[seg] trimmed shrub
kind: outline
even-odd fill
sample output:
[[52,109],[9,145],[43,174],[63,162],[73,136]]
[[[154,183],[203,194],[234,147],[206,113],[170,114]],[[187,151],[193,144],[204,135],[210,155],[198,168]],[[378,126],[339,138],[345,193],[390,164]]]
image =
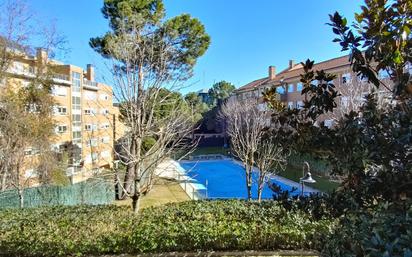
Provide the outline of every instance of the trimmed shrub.
[[288,211],[282,206],[273,201],[260,203],[237,200],[225,200],[223,201],[192,201],[146,209],[138,216],[132,213],[128,208],[112,206],[79,206],[65,207],[61,206],[26,209],[12,209],[0,211],[0,254],[11,255],[36,256],[51,256],[122,253],[136,253],[211,250],[266,250],[319,249],[320,245],[324,244],[324,240],[332,231],[333,221],[329,219],[323,219],[313,220],[308,214],[298,211]]

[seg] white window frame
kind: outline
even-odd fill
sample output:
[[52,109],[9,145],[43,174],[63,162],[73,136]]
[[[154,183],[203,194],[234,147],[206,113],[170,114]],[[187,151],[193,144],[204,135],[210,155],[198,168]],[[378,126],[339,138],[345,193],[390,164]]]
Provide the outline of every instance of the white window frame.
[[[66,125],[57,125],[56,129],[56,133],[61,134],[66,133],[68,130],[68,126]],[[65,129],[62,129],[63,128]]]

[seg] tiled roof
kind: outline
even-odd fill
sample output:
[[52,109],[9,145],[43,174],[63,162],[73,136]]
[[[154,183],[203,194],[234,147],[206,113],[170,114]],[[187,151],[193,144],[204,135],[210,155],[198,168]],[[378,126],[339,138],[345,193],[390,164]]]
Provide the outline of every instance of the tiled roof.
[[[349,57],[347,55],[341,57],[335,58],[317,63],[314,64],[313,69],[316,70],[324,70],[326,71],[345,66],[349,67],[350,63],[349,61]],[[281,80],[285,80],[293,78],[298,78],[300,74],[301,74],[305,71],[303,71],[303,66],[300,64],[296,64],[292,69],[288,69],[276,75],[275,79],[271,82],[276,84],[281,82]]]
[[261,85],[262,85],[269,81],[271,81],[267,78],[269,77],[265,77],[251,82],[237,89],[236,91],[247,91],[260,86]]
[[[252,90],[253,89],[268,83],[272,84],[280,84],[283,80],[294,79],[299,78],[299,75],[303,73],[303,65],[299,63],[290,68],[287,68],[278,73],[274,79],[270,80],[268,77],[259,79],[251,82],[237,89],[236,92]],[[341,67],[350,65],[349,60],[349,55],[343,56],[324,61],[317,63],[315,63],[313,69],[316,70],[324,70],[326,71]]]

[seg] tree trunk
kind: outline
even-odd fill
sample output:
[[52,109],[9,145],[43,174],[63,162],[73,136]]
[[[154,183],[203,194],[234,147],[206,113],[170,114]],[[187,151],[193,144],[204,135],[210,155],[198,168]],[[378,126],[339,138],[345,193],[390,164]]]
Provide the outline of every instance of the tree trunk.
[[23,208],[24,206],[24,190],[22,189],[18,189],[19,200],[20,208]]
[[262,189],[259,185],[258,187],[258,201],[260,204],[262,197],[261,198],[262,195]]
[[7,176],[5,171],[2,175],[1,180],[0,188],[0,192],[4,191],[6,188],[6,180]]
[[[127,194],[125,193],[127,192],[129,195],[132,191],[132,187],[135,173],[135,164],[133,161],[132,163],[128,163],[126,167],[125,179],[124,180],[123,185],[125,192],[123,190],[120,198],[124,200]],[[134,139],[132,139],[131,142],[131,144],[129,149],[132,160],[133,159],[135,158],[136,148],[136,143]]]
[[136,142],[136,155],[135,155],[138,159],[135,164],[134,171],[135,171],[134,176],[134,193],[132,197],[132,204],[133,212],[138,214],[140,202],[141,190],[142,184],[141,186],[142,180],[141,182],[142,176],[141,172],[142,166],[142,164],[140,159],[141,153],[142,139],[137,137]]
[[134,213],[138,214],[140,206],[140,185],[140,179],[136,179],[135,182],[135,188],[134,193],[132,197],[132,208]]
[[260,203],[262,198],[262,193],[264,185],[265,177],[263,174],[264,174],[263,169],[264,171],[263,167],[259,167],[259,175],[257,189],[258,198],[258,202]]
[[245,165],[246,179],[247,196],[247,198],[249,201],[252,199],[251,190],[252,192],[251,187],[252,186],[251,179],[251,170],[249,166],[247,165]]

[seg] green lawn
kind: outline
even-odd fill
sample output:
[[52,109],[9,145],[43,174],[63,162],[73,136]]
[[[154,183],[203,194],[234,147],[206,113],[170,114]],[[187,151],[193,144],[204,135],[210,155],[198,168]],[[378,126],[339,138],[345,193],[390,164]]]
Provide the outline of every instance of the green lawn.
[[[332,191],[332,190],[337,188],[339,185],[339,183],[330,181],[328,178],[316,175],[317,174],[312,174],[312,176],[316,181],[316,183],[308,185],[309,186],[313,188],[327,193]],[[298,168],[292,166],[288,166],[285,171],[280,172],[280,176],[287,178],[291,180],[299,183],[299,179],[302,177],[302,170]]]
[[199,147],[195,149],[195,151],[190,155],[197,155],[214,154],[222,154],[227,155],[229,150],[231,149],[220,147]]

